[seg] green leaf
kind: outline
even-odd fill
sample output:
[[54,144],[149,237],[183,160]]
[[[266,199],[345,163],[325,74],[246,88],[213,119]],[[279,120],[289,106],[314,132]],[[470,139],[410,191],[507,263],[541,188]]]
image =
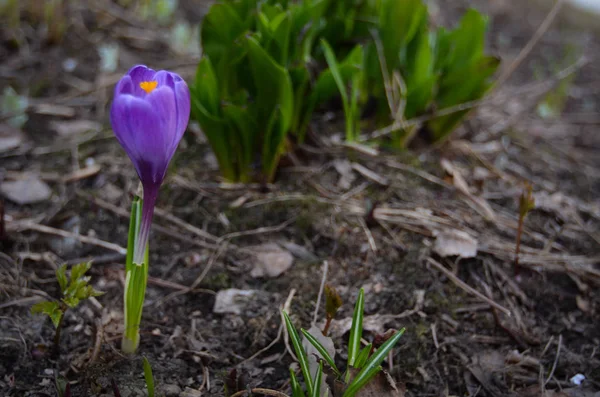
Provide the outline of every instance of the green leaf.
[[203,53],[207,55],[218,65],[222,57],[225,56],[229,46],[241,35],[245,32],[248,26],[238,13],[232,4],[224,3],[218,3],[211,6],[208,12],[202,21],[201,32],[201,38]]
[[219,95],[219,87],[212,63],[208,56],[204,56],[199,63],[197,68],[193,91],[194,96],[202,105],[206,109],[208,113],[215,116],[219,115],[220,100]]
[[149,362],[146,357],[143,357],[143,365],[144,375],[148,392],[148,397],[154,397],[155,393],[155,388],[153,375],[151,366]]
[[291,81],[287,70],[280,65],[263,49],[258,41],[253,37],[247,37],[249,57],[255,84],[257,88],[257,101],[259,108],[259,119],[269,120],[274,108],[280,108],[282,117],[282,129],[287,131],[290,126],[293,113],[293,93]]
[[[500,61],[494,57],[484,57],[463,68],[455,71],[444,77],[440,85],[436,100],[439,110],[475,100],[480,99],[491,86],[489,79],[496,71]],[[432,131],[436,141],[442,140],[448,136],[470,110],[463,110],[444,116],[434,118],[427,123],[428,128]]]
[[311,394],[311,397],[321,397],[321,388],[323,369],[323,363],[324,362],[320,361],[319,366],[317,370],[313,384],[313,390]]
[[82,278],[85,274],[91,267],[91,262],[85,262],[74,265],[71,269],[71,272],[70,277],[71,283],[72,283]]
[[67,266],[68,265],[64,264],[57,269],[56,273],[56,277],[58,282],[60,286],[61,293],[65,294],[64,293],[67,287],[68,282],[66,274],[66,270]]
[[427,6],[420,0],[381,0],[379,12],[379,33],[382,45],[388,72],[391,73],[398,67],[401,48],[409,42],[427,17]]
[[307,354],[302,345],[300,338],[287,313],[284,310],[283,313],[284,319],[289,336],[295,351],[297,357],[299,361],[300,366],[305,382],[307,391],[310,396],[313,392],[313,381],[311,377]]
[[244,107],[231,104],[227,104],[223,108],[224,119],[229,123],[229,130],[233,133],[228,144],[232,147],[236,154],[238,175],[241,182],[247,182],[246,177],[249,173],[254,157],[258,132],[257,122],[253,111],[248,106]]
[[355,364],[355,368],[361,368],[364,366],[368,359],[372,348],[372,343],[370,343],[362,349],[357,358]]
[[318,340],[307,331],[305,329],[301,329],[301,331],[304,336],[317,350],[321,356],[338,376],[342,374],[341,373],[336,366],[334,361],[325,348]]
[[290,382],[292,390],[292,397],[305,397],[305,395],[295,375],[294,371],[291,368],[289,369],[290,373]]
[[280,157],[284,149],[285,139],[290,129],[293,117],[294,108],[292,83],[287,70],[278,64],[260,45],[255,37],[247,37],[248,51],[253,76],[257,91],[257,120],[267,121],[267,125],[261,126],[264,128],[262,157],[263,163],[263,171],[268,181],[272,180]]
[[388,354],[399,340],[405,331],[405,329],[403,328],[386,341],[372,356],[352,381],[344,393],[342,397],[352,397],[377,374],[381,369],[380,365]]
[[217,159],[221,171],[224,177],[230,181],[237,182],[239,176],[235,166],[235,156],[230,144],[230,135],[228,125],[224,120],[209,113],[203,105],[197,98],[192,91],[191,100],[191,108],[195,119],[198,120],[206,136]]
[[32,314],[38,314],[40,313],[48,315],[54,324],[55,328],[58,328],[62,316],[65,313],[61,310],[60,303],[55,301],[44,301],[36,304],[32,306],[31,311]]
[[483,56],[485,44],[485,35],[487,28],[487,18],[474,9],[469,9],[463,16],[458,26],[455,30],[451,31],[449,39],[452,44],[452,49],[449,55],[448,66],[451,71],[469,64]]
[[349,99],[346,86],[339,68],[338,63],[332,48],[326,41],[322,39],[321,42],[322,49],[329,68],[340,93],[344,109],[346,125],[346,141],[352,141],[355,139],[357,132],[358,117],[357,113],[358,95],[357,91],[359,82],[359,77],[357,73],[352,76],[353,88]]
[[360,351],[360,343],[362,337],[364,304],[364,290],[361,288],[356,302],[351,326],[349,343],[348,344],[348,367],[354,367],[357,358]]

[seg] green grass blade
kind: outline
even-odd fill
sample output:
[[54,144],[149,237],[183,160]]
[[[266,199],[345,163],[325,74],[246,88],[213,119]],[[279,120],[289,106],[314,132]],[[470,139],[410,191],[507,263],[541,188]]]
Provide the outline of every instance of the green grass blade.
[[307,331],[301,328],[301,331],[305,338],[316,348],[319,353],[338,376],[341,374],[336,366],[334,361],[325,348],[318,340]]
[[320,397],[321,391],[322,376],[323,370],[323,362],[321,361],[320,360],[318,369],[315,378],[314,382],[313,391],[311,395],[311,397]]
[[294,371],[290,368],[290,382],[292,390],[292,397],[305,397],[305,395],[295,375]]
[[356,302],[351,326],[349,343],[348,346],[348,367],[354,367],[357,358],[360,351],[360,342],[362,337],[364,304],[364,290],[361,288]]
[[356,360],[355,365],[356,368],[362,368],[365,364],[369,358],[369,354],[372,348],[372,343],[370,343],[362,349]]
[[143,365],[144,375],[148,392],[148,397],[154,397],[155,393],[155,388],[153,375],[151,366],[149,362],[146,357],[143,357]]
[[309,395],[312,395],[313,389],[313,381],[311,377],[310,372],[307,354],[302,345],[300,338],[289,317],[285,311],[283,311],[283,314],[286,325],[287,330],[298,359],[305,382],[307,391],[308,391]]
[[342,397],[352,397],[376,375],[381,369],[380,365],[388,354],[399,340],[405,331],[404,328],[397,332],[380,347],[372,356],[352,381],[344,393]]

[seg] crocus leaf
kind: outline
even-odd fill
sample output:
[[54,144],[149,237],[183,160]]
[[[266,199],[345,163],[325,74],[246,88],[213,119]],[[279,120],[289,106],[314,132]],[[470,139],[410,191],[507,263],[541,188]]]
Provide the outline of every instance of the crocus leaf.
[[352,381],[344,393],[342,397],[352,397],[378,373],[381,369],[380,365],[388,354],[399,340],[404,333],[405,329],[404,328],[397,332],[390,338],[374,353]]
[[305,395],[299,383],[293,370],[293,369],[290,368],[290,382],[292,390],[292,397],[305,397]]
[[311,395],[311,397],[321,397],[321,387],[322,381],[323,367],[323,363],[324,362],[320,361],[319,366],[315,375],[315,378],[313,384],[313,389]]
[[370,343],[362,349],[357,358],[355,364],[355,368],[361,368],[364,366],[368,359],[372,348],[372,343]]
[[355,306],[352,321],[348,346],[348,367],[354,367],[357,358],[360,351],[360,342],[362,337],[364,304],[364,291],[361,287]]
[[324,346],[312,335],[307,331],[301,328],[301,331],[304,336],[317,350],[321,356],[325,360],[335,373],[339,376],[341,373],[336,366],[334,360],[329,354]]
[[299,361],[300,366],[305,382],[307,391],[310,396],[313,392],[313,379],[311,378],[309,365],[308,358],[304,349],[301,342],[300,338],[287,313],[283,311],[284,320],[286,325],[287,331],[295,351],[297,357]]

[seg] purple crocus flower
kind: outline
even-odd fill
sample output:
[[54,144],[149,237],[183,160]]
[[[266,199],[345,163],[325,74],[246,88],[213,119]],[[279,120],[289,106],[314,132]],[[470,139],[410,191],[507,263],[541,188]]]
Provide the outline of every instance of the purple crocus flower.
[[143,187],[144,195],[141,226],[133,258],[134,263],[142,263],[148,239],[155,204],[160,186],[164,178],[167,168],[188,124],[190,113],[190,94],[187,84],[179,75],[168,71],[155,71],[142,65],[136,65],[116,84],[110,115],[111,124],[116,137],[134,164]]

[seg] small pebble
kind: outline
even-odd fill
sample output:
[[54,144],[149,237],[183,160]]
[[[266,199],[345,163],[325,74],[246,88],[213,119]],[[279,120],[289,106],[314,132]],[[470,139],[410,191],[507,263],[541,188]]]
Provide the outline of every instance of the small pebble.
[[176,397],[180,395],[181,391],[181,389],[178,385],[174,384],[167,384],[162,387],[162,390],[165,396],[166,397]]

